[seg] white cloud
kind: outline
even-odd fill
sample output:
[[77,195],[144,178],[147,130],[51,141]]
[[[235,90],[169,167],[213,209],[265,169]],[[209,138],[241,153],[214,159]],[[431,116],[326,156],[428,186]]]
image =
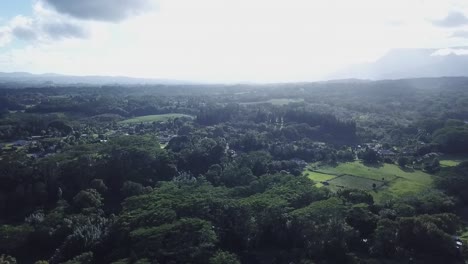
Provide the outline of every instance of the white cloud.
[[457,27],[461,26],[466,25],[468,24],[468,18],[461,12],[455,11],[451,11],[447,16],[440,20],[435,20],[433,23],[438,26],[443,27]]
[[449,37],[454,38],[462,38],[467,39],[468,37],[468,30],[458,30],[454,32],[453,32],[451,36]]
[[44,8],[41,2],[36,2],[33,7],[34,11],[32,17],[18,15],[8,21],[6,25],[0,28],[0,47],[5,46],[10,43],[15,39],[18,39],[33,42],[38,42],[52,41],[65,38],[84,38],[88,36],[87,23],[81,22],[79,23],[73,19],[68,18],[50,10]]
[[132,16],[147,12],[154,7],[154,0],[78,0],[80,1],[72,0],[42,0],[48,4],[59,12],[65,14],[81,19],[88,19],[102,21],[118,22]]
[[[468,11],[468,4],[461,1],[411,0],[380,1],[370,0],[343,1],[337,0],[191,0],[160,0],[158,10],[130,18],[117,24],[83,21],[78,22],[71,18],[66,19],[88,29],[88,39],[70,38],[32,43],[24,48],[9,50],[0,56],[0,71],[22,70],[36,72],[54,72],[74,74],[104,74],[214,81],[289,81],[314,80],[345,65],[375,60],[392,48],[425,48],[458,46],[463,44],[463,39],[446,37],[453,32],[446,28],[433,26],[431,21],[445,16],[452,10]],[[37,23],[44,25],[54,17],[61,21],[62,15],[44,6],[38,6],[35,11]]]
[[431,56],[440,56],[457,55],[468,55],[468,49],[460,48],[446,48],[444,49],[440,49],[434,52]]

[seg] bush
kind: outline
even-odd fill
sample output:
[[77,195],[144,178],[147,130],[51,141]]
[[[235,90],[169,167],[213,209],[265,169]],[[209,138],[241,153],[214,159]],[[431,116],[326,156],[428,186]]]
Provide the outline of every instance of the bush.
[[101,196],[96,189],[86,189],[88,190],[83,190],[78,193],[73,199],[74,205],[80,209],[87,208],[95,207],[96,208],[101,206],[102,204],[102,198]]
[[17,262],[15,258],[7,255],[1,255],[0,258],[0,264],[16,264]]
[[222,251],[218,251],[218,252],[214,254],[214,256],[210,259],[209,263],[212,264],[240,264],[240,262],[237,256],[234,254],[228,252]]
[[33,231],[33,228],[29,225],[12,226],[10,225],[4,225],[0,227],[0,252],[9,253],[12,251],[20,249],[25,246],[28,240],[29,236]]

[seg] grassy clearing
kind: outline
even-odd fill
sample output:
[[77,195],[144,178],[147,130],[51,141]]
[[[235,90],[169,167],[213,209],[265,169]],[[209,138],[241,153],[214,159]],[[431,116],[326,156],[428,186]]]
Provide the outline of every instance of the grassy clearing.
[[384,182],[380,181],[372,180],[367,178],[359,177],[348,175],[342,175],[344,176],[337,177],[329,181],[330,184],[335,186],[339,188],[351,188],[365,190],[374,190],[373,186],[375,183],[376,189],[379,188],[384,185]]
[[279,99],[271,99],[266,101],[250,102],[241,103],[239,104],[243,105],[262,104],[269,103],[271,104],[280,106],[289,104],[290,103],[296,103],[305,101],[302,99],[295,99],[281,98]]
[[454,167],[460,164],[461,163],[460,161],[450,160],[441,160],[440,163],[441,166],[444,167]]
[[452,167],[456,166],[465,161],[468,161],[468,156],[466,155],[443,155],[440,160],[440,165],[443,167]]
[[408,195],[419,193],[424,191],[430,188],[430,185],[421,184],[417,182],[402,178],[399,178],[389,184],[389,186],[381,191],[374,194],[374,198],[376,198],[376,200],[380,200],[383,196],[387,196],[389,195],[398,197]]
[[330,180],[336,177],[335,175],[326,174],[312,171],[309,170],[305,172],[305,174],[307,177],[315,182],[321,182]]
[[274,105],[286,105],[290,103],[295,103],[302,102],[305,100],[301,99],[271,99],[265,102],[270,103]]
[[335,167],[322,167],[316,171],[330,174],[341,175],[345,174],[358,176],[374,180],[379,180],[392,181],[398,178],[403,178],[423,184],[430,184],[432,181],[432,177],[428,174],[421,171],[413,170],[402,170],[399,166],[392,164],[384,164],[380,166],[371,167],[363,164],[360,162],[356,161],[354,162],[342,163]]
[[193,116],[183,114],[179,114],[173,113],[171,114],[149,115],[145,116],[141,116],[129,119],[120,122],[118,123],[125,124],[139,123],[152,122],[161,122],[176,118],[184,117],[193,118]]
[[[418,170],[403,169],[396,165],[392,164],[385,164],[378,166],[367,166],[357,161],[354,162],[343,163],[334,167],[330,166],[319,167],[315,172],[317,174],[335,176],[335,178],[326,180],[330,189],[335,191],[344,188],[354,188],[364,190],[370,190],[376,201],[380,201],[384,198],[394,196],[401,196],[419,193],[432,187],[433,176]],[[374,190],[373,185],[374,183],[376,187]]]

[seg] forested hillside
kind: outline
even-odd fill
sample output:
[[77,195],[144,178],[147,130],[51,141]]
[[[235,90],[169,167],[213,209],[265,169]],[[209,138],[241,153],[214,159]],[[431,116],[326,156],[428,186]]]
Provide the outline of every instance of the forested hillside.
[[257,85],[134,85],[52,87],[47,84],[18,89],[6,84],[0,90],[0,263],[195,263],[227,264],[251,263],[463,263],[468,254],[468,194],[468,78],[436,78],[369,82],[359,81]]

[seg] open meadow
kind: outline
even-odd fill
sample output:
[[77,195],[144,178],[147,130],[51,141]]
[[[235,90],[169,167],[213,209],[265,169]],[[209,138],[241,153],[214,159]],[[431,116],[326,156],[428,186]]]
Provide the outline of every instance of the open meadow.
[[124,120],[119,123],[124,124],[145,123],[150,122],[163,122],[171,119],[185,117],[189,118],[193,118],[192,116],[184,114],[172,113],[168,114],[150,115],[136,117],[134,118]]
[[428,174],[422,171],[410,169],[403,169],[396,165],[392,164],[384,164],[377,166],[368,166],[358,161],[352,162],[342,163],[336,166],[319,166],[315,168],[310,168],[306,169],[305,174],[310,179],[317,183],[317,187],[326,187],[334,191],[346,188],[352,188],[370,191],[378,203],[385,197],[400,196],[415,194],[431,188],[434,176]]

